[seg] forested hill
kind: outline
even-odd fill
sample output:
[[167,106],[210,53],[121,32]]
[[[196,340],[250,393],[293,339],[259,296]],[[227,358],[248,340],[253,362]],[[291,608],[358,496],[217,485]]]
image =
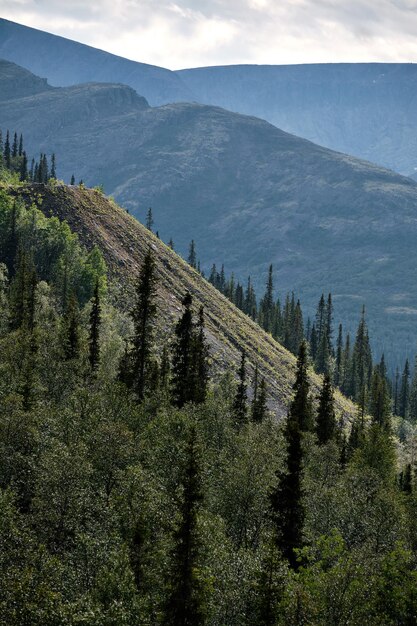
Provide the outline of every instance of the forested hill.
[[[166,334],[171,330],[181,308],[181,300],[188,289],[195,297],[196,305],[204,304],[208,337],[214,371],[237,370],[242,348],[247,352],[248,367],[252,377],[255,364],[267,382],[271,405],[280,417],[285,414],[291,394],[295,361],[294,357],[253,321],[234,306],[173,251],[140,223],[99,191],[76,186],[23,185],[12,192],[25,199],[28,204],[34,202],[45,215],[52,215],[67,221],[73,231],[79,235],[80,241],[90,249],[95,245],[102,251],[112,276],[123,285],[131,284],[150,244],[155,253],[159,279],[158,292],[161,331]],[[354,415],[354,409],[350,402],[338,394],[338,406],[341,414]],[[314,375],[315,385],[319,380]]]
[[[390,171],[326,149],[284,132],[261,120],[232,113],[216,107],[193,104],[174,104],[152,108],[128,86],[96,83],[65,88],[46,89],[41,93],[0,102],[0,129],[23,132],[28,155],[37,156],[38,150],[58,157],[58,176],[69,183],[72,173],[91,187],[102,183],[106,191],[143,222],[148,206],[153,208],[155,227],[165,242],[172,237],[179,252],[186,256],[191,239],[196,240],[198,256],[206,273],[214,262],[220,267],[221,263],[242,282],[250,275],[259,295],[263,291],[269,264],[273,263],[277,298],[292,289],[301,300],[306,315],[313,315],[320,293],[333,292],[336,320],[342,317],[346,329],[356,329],[362,303],[366,305],[369,315],[371,335],[376,354],[384,352],[389,362],[395,365],[403,362],[415,339],[416,291],[417,183]],[[9,77],[12,63],[2,65]]]

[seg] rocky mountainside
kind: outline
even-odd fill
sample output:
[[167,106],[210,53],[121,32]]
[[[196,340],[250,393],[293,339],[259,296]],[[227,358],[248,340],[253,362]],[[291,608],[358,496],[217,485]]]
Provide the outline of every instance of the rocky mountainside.
[[323,146],[375,162],[405,175],[417,174],[417,129],[415,123],[415,113],[417,106],[417,64],[350,64],[321,64],[282,66],[256,66],[250,65],[200,68],[177,72],[199,102],[221,106],[234,111],[260,117],[287,131],[308,139]]
[[0,57],[24,66],[36,74],[47,78],[52,86],[67,86],[85,82],[99,82],[122,83],[130,86],[148,99],[151,104],[155,105],[170,102],[192,100],[189,90],[178,76],[169,70],[155,66],[136,62],[57,36],[0,18]]
[[[95,244],[101,249],[109,268],[112,279],[123,286],[132,285],[145,253],[150,246],[155,253],[158,281],[158,306],[161,330],[171,331],[181,310],[181,300],[187,290],[193,294],[196,309],[203,304],[205,311],[207,334],[211,353],[212,373],[237,370],[242,348],[247,352],[249,370],[252,377],[254,365],[258,364],[260,374],[267,380],[271,407],[281,418],[285,413],[290,398],[294,374],[295,358],[266,333],[254,322],[233,305],[174,252],[144,226],[100,192],[73,186],[58,185],[52,186],[37,184],[10,189],[11,193],[23,198],[28,203],[33,203],[48,216],[53,215],[68,222],[72,231],[78,234],[81,242],[90,250]],[[355,412],[351,402],[338,393],[337,402],[339,413],[349,419]],[[311,373],[312,382],[318,389],[319,377]]]
[[186,255],[190,240],[194,237],[203,267],[208,270],[213,262],[222,263],[242,281],[251,274],[259,291],[263,290],[268,264],[274,263],[277,290],[281,296],[293,288],[301,298],[305,309],[311,315],[322,291],[334,293],[337,321],[340,317],[351,329],[355,329],[362,303],[368,307],[372,337],[379,339],[373,344],[392,359],[414,351],[417,308],[417,254],[415,244],[417,233],[417,184],[388,170],[326,149],[286,133],[259,119],[236,114],[215,107],[193,104],[175,104],[152,108],[129,88],[119,85],[90,85],[51,89],[41,93],[0,103],[0,127],[23,131],[26,147],[57,153],[59,175],[68,181],[72,173],[92,186],[100,184],[132,213],[143,220],[149,206],[153,207],[157,230],[165,241],[173,237],[177,250]]

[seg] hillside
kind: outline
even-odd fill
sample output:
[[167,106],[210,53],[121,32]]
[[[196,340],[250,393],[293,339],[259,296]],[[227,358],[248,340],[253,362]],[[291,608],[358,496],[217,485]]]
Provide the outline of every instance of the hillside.
[[374,162],[406,175],[415,174],[417,166],[417,133],[414,121],[414,113],[417,106],[417,65],[413,64],[314,64],[283,66],[254,66],[250,65],[200,68],[181,71],[177,73],[200,102],[224,107],[230,110],[263,118],[286,131],[308,139],[323,146]]
[[222,263],[242,281],[251,273],[259,293],[263,290],[268,264],[274,263],[277,292],[281,295],[292,288],[301,297],[305,311],[311,315],[322,291],[331,291],[335,296],[336,316],[354,330],[362,303],[368,307],[371,334],[379,351],[384,350],[391,361],[402,359],[408,350],[414,353],[415,333],[414,319],[417,311],[416,274],[417,184],[392,172],[342,154],[333,152],[286,133],[261,120],[232,113],[219,108],[193,104],[173,104],[153,109],[130,88],[120,85],[87,84],[73,87],[49,89],[41,93],[0,103],[0,127],[22,131],[29,151],[40,150],[58,155],[58,175],[68,181],[73,173],[90,186],[100,184],[133,214],[143,220],[149,206],[153,207],[156,224],[163,241],[173,237],[176,248],[186,256],[191,238],[197,241],[197,253],[207,271],[213,262]]
[[122,83],[130,86],[142,94],[154,105],[170,102],[189,100],[191,99],[188,89],[177,75],[169,70],[152,65],[136,62],[57,36],[0,18],[0,57],[24,66],[36,74],[46,78],[53,86],[67,86],[85,82],[99,82]]
[[[288,402],[291,396],[295,358],[233,305],[167,246],[124,210],[97,191],[68,186],[29,185],[13,190],[28,202],[34,202],[48,216],[53,215],[67,221],[73,231],[79,235],[81,243],[90,249],[96,244],[101,249],[114,279],[123,284],[131,284],[149,245],[155,251],[158,276],[158,304],[164,330],[171,330],[181,308],[181,300],[187,290],[194,295],[196,307],[202,303],[205,308],[207,329],[214,371],[237,370],[242,347],[246,350],[251,372],[257,362],[262,376],[266,379],[272,407],[279,417],[285,415]],[[343,414],[354,415],[354,409],[351,403],[338,394],[338,407]],[[317,385],[318,378],[314,375],[314,380]]]

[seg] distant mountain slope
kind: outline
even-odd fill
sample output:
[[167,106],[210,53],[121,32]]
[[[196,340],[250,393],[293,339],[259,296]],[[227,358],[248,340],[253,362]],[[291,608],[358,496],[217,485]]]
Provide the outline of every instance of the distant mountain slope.
[[42,79],[34,75],[27,70],[13,63],[0,59],[0,101],[10,100],[8,99],[23,97],[47,91],[52,88],[47,83],[46,79]]
[[156,226],[165,242],[172,236],[178,250],[186,255],[190,240],[194,237],[204,269],[222,261],[243,281],[250,272],[261,292],[269,262],[274,264],[277,289],[281,295],[292,288],[301,296],[306,311],[311,314],[322,291],[333,291],[338,315],[354,329],[363,302],[368,307],[372,335],[390,358],[414,351],[416,336],[417,296],[417,184],[388,170],[326,149],[286,133],[261,120],[232,113],[219,108],[193,104],[174,104],[152,109],[129,88],[119,85],[92,85],[48,90],[43,94],[0,103],[0,127],[22,130],[28,148],[57,153],[58,174],[68,180],[73,172],[89,185],[101,184],[134,214],[143,219],[149,206],[153,206]]
[[[30,203],[34,202],[47,216],[54,215],[68,222],[73,232],[78,234],[82,243],[90,250],[95,244],[102,250],[113,279],[124,285],[133,282],[149,245],[155,253],[158,281],[158,307],[160,319],[165,330],[171,331],[181,309],[181,300],[188,289],[193,294],[196,311],[199,305],[204,305],[207,331],[212,362],[212,373],[223,371],[236,371],[240,360],[240,350],[245,349],[248,359],[248,366],[252,377],[254,365],[258,364],[260,373],[267,381],[271,405],[280,417],[284,416],[291,396],[295,362],[295,357],[276,342],[255,323],[233,305],[167,246],[141,224],[97,191],[61,185],[53,188],[43,185],[28,185],[12,191]],[[352,403],[337,392],[338,411],[349,418],[354,415],[355,409]],[[319,378],[311,373],[312,383],[318,388]]]
[[177,72],[199,102],[225,107],[230,110],[263,118],[286,131],[308,139],[326,147],[360,157],[393,169],[405,175],[411,175],[417,172],[417,126],[415,122],[415,112],[417,108],[417,64],[342,64],[312,64],[284,66],[257,66],[251,65],[212,67],[185,70]]
[[74,41],[15,23],[0,18],[0,57],[14,62],[27,68],[36,74],[47,78],[53,86],[67,86],[85,82],[100,82],[123,83],[130,86],[145,96],[154,105],[163,103],[188,100],[192,99],[190,92],[175,73],[163,68],[128,60]]

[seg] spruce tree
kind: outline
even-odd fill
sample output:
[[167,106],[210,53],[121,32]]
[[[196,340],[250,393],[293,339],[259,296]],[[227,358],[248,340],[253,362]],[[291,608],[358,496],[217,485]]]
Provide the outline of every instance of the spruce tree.
[[74,174],[72,174],[70,182],[70,185],[73,186],[75,185],[75,178]]
[[370,391],[369,412],[372,417],[373,423],[376,424],[386,431],[390,431],[390,402],[386,378],[382,375],[380,366],[376,366],[373,371],[370,387]]
[[411,384],[409,393],[408,414],[408,418],[413,424],[417,423],[417,356],[415,356],[414,371]]
[[81,345],[79,321],[79,311],[78,302],[75,293],[72,292],[68,301],[67,309],[66,309],[63,320],[63,351],[65,360],[70,360],[77,359],[80,354]]
[[96,280],[93,297],[92,305],[90,315],[89,348],[89,358],[90,366],[93,371],[97,370],[100,359],[100,337],[101,315],[101,308],[98,279]]
[[366,398],[372,372],[372,357],[367,327],[365,317],[365,307],[363,306],[361,318],[358,326],[352,358],[352,375],[353,397],[359,404],[364,415],[365,410]]
[[245,350],[242,350],[241,355],[241,360],[238,375],[239,381],[233,404],[233,412],[238,427],[242,426],[247,421],[247,396],[246,373],[246,355]]
[[336,348],[335,372],[334,373],[334,383],[336,387],[341,386],[343,379],[343,331],[342,324],[339,324],[338,334]]
[[172,364],[173,368],[172,383],[172,391],[173,403],[180,408],[185,404],[193,400],[194,380],[193,364],[194,332],[194,328],[192,312],[192,296],[188,291],[182,301],[184,309],[183,314],[177,323],[175,329],[175,338],[173,346]]
[[12,151],[11,155],[14,160],[17,157],[18,153],[18,139],[17,134],[15,131],[12,147]]
[[154,328],[157,309],[156,304],[156,276],[154,255],[149,247],[146,253],[141,267],[136,285],[136,298],[134,306],[131,312],[131,316],[133,320],[134,328],[133,345],[131,355],[132,368],[131,385],[139,400],[143,400],[147,387],[149,370],[151,364],[154,339]]
[[26,181],[28,177],[28,164],[26,152],[24,151],[22,156],[20,168],[20,181]]
[[179,514],[179,523],[174,535],[174,544],[171,555],[171,569],[167,597],[164,608],[162,622],[163,626],[199,626],[206,623],[206,611],[204,590],[199,573],[201,546],[198,531],[198,513],[203,500],[200,472],[196,430],[192,427],[190,433],[187,447],[185,464],[180,482],[182,489],[182,495]]
[[196,251],[194,239],[190,243],[189,249],[188,260],[189,265],[193,268],[196,269],[197,265]]
[[17,253],[16,271],[10,285],[9,297],[10,319],[10,326],[12,330],[23,328],[32,331],[35,325],[35,300],[37,280],[36,270],[31,255],[27,253],[24,248],[20,246]]
[[312,403],[310,395],[310,386],[308,378],[308,351],[306,342],[304,340],[300,345],[297,363],[296,379],[293,386],[294,394],[293,400],[291,404],[290,413],[295,415],[301,432],[312,431],[314,426],[313,421],[313,412]]
[[146,228],[150,231],[152,232],[153,227],[154,223],[152,211],[152,209],[150,206],[147,213],[146,222]]
[[208,363],[209,351],[208,345],[206,341],[205,334],[204,310],[201,305],[199,310],[198,321],[194,331],[192,361],[193,385],[193,394],[192,401],[197,404],[202,403],[206,400],[209,375]]
[[272,333],[274,320],[273,318],[274,312],[274,307],[273,292],[274,288],[273,283],[273,268],[272,263],[269,267],[265,293],[260,303],[259,312],[259,321],[262,328],[268,332]]
[[51,165],[50,178],[56,179],[56,158],[54,153],[53,152],[51,159]]
[[22,134],[20,134],[19,143],[18,154],[20,157],[22,156],[24,151],[23,150],[23,138]]
[[4,156],[5,164],[7,169],[10,169],[11,165],[11,154],[10,139],[9,130],[7,130],[6,134],[6,138],[4,146]]
[[323,383],[319,398],[319,402],[316,420],[316,432],[319,445],[324,445],[334,438],[336,433],[336,419],[334,407],[334,399],[332,386],[330,377],[327,373],[323,379]]
[[265,379],[261,378],[260,383],[259,381],[256,397],[253,401],[252,406],[252,421],[256,423],[262,423],[267,415],[267,389]]
[[401,384],[399,396],[398,411],[399,416],[406,418],[408,413],[409,395],[409,379],[410,377],[409,362],[407,358],[406,360],[404,368],[401,379]]

